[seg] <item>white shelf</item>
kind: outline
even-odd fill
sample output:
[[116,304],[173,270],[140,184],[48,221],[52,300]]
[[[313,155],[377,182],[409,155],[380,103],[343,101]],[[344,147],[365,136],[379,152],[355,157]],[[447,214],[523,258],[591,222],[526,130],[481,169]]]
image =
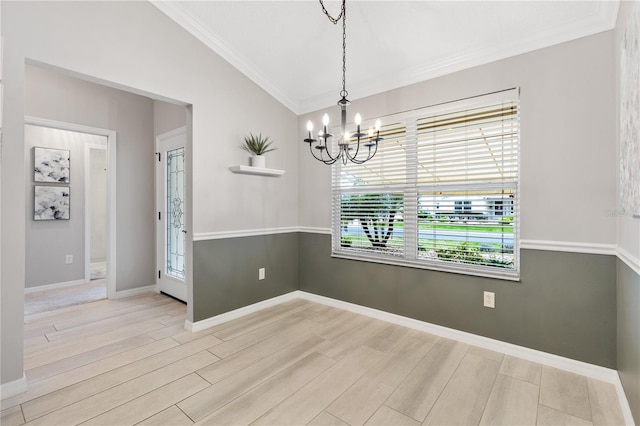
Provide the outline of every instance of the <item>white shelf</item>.
[[283,175],[285,172],[285,170],[272,169],[266,168],[261,168],[249,166],[241,165],[236,166],[231,166],[230,169],[233,173],[247,174],[267,176],[275,176],[275,177]]

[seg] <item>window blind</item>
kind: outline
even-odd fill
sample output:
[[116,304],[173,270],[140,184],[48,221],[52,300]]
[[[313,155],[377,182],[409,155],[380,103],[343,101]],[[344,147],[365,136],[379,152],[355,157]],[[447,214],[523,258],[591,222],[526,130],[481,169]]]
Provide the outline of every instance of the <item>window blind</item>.
[[333,254],[338,256],[481,275],[517,278],[519,269],[518,242],[519,115],[518,89],[501,92],[385,117],[377,155],[365,164],[333,165],[332,246]]

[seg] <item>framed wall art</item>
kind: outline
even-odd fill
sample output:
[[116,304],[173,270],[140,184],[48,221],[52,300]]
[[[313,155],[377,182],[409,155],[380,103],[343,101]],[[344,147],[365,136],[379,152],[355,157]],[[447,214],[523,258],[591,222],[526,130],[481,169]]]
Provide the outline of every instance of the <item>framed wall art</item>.
[[70,220],[70,186],[42,186],[36,185],[34,188],[34,220]]
[[70,150],[61,149],[34,147],[34,182],[61,183],[70,183]]

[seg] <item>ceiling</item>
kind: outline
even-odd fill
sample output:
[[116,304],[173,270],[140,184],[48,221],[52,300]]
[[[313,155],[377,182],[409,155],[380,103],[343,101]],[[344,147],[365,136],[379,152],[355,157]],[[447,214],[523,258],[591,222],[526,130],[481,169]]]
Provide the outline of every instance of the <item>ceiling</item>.
[[[347,4],[347,86],[350,101],[356,99],[493,61],[612,29],[615,25],[619,1],[403,1],[396,0],[376,1],[349,0]],[[294,112],[301,114],[336,104],[342,84],[342,24],[334,25],[324,15],[319,1],[164,1],[150,0],[155,6]],[[334,0],[327,0],[324,5],[333,16],[338,16],[341,3]]]

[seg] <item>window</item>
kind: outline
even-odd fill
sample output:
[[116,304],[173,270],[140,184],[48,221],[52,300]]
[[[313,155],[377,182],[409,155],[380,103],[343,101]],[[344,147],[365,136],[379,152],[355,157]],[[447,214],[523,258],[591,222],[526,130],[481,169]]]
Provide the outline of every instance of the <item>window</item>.
[[335,163],[333,171],[333,233],[332,250],[334,256],[517,280],[519,272],[518,228],[519,124],[518,89],[497,93],[385,117],[377,155],[363,165]]

